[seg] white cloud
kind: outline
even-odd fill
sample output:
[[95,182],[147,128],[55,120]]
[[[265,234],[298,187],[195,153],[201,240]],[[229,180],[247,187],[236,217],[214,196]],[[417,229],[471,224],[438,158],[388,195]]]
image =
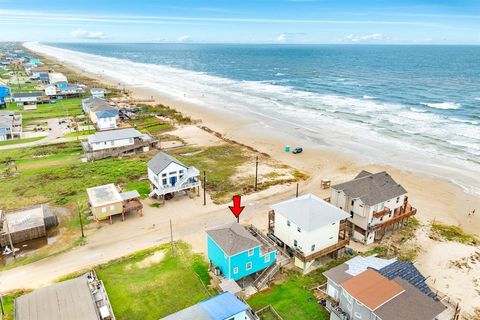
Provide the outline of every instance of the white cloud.
[[346,42],[372,42],[379,41],[388,40],[389,38],[380,33],[372,33],[374,34],[362,35],[357,35],[351,34],[339,40]]
[[288,40],[288,35],[286,33],[282,33],[277,36],[276,41],[282,43],[286,43]]
[[190,36],[186,35],[181,35],[183,36],[178,37],[177,42],[190,42],[192,40]]
[[101,32],[95,32],[89,31],[79,28],[71,32],[71,34],[74,38],[81,39],[106,39],[107,37],[107,35],[105,33]]

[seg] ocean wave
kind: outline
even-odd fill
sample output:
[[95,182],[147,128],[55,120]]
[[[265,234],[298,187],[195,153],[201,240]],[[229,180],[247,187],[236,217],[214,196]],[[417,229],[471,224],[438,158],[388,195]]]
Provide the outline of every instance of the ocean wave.
[[449,109],[457,109],[461,108],[461,104],[454,102],[450,102],[432,103],[425,103],[423,102],[419,104],[421,104],[428,107],[438,109],[448,110]]
[[[451,149],[448,140],[459,141],[465,140],[470,146],[480,142],[480,133],[473,123],[463,123],[434,112],[401,104],[385,103],[374,99],[346,97],[341,94],[324,94],[302,90],[290,86],[273,84],[269,81],[240,81],[162,65],[148,64],[72,51],[38,44],[29,46],[36,51],[49,55],[92,73],[111,78],[127,86],[133,84],[154,90],[168,97],[210,108],[230,111],[257,119],[271,119],[268,123],[281,124],[289,131],[288,127],[303,127],[302,134],[311,134],[342,148],[355,150],[365,155],[374,154],[388,146],[388,150],[392,150],[390,156],[385,154],[385,159],[376,159],[388,163],[402,161],[401,165],[409,161],[392,153],[402,154],[406,151],[416,155],[412,162],[417,160],[432,164],[443,161],[443,168],[467,168],[471,171],[480,172],[480,168],[468,167],[471,163],[462,163],[463,159],[474,157],[475,151],[470,148],[463,150],[459,148]],[[459,109],[461,105],[451,102],[423,103],[427,107],[439,109]]]
[[450,120],[457,122],[466,123],[474,125],[478,125],[479,123],[480,122],[466,119],[462,119],[454,117],[449,117]]
[[363,98],[364,99],[368,100],[369,99],[377,99],[377,97],[373,96],[364,95]]
[[274,75],[277,76],[283,76],[286,74],[279,72],[278,72]]

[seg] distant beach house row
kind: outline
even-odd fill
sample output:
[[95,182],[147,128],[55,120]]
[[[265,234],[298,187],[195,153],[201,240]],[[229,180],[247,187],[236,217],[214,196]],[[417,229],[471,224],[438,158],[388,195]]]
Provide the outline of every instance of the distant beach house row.
[[230,279],[237,280],[256,273],[265,269],[275,263],[277,251],[274,247],[253,236],[250,232],[236,222],[208,230],[207,231],[207,242],[208,258],[213,265],[217,268],[226,279]]
[[399,184],[385,171],[373,174],[366,171],[361,171],[353,180],[332,186],[331,191],[330,202],[337,207],[343,210],[349,214],[349,220],[354,224],[353,239],[367,244],[371,244],[376,240],[380,240],[388,229],[396,229],[402,226],[405,220],[416,214],[416,209],[409,204],[406,190]]
[[167,195],[172,195],[181,191],[187,191],[195,188],[200,185],[199,178],[199,171],[194,167],[188,167],[173,157],[163,152],[160,152],[152,158],[148,163],[148,177],[150,181],[151,189],[150,197],[164,197]]
[[340,257],[344,252],[346,247],[349,243],[350,223],[346,220],[348,216],[345,212],[317,197],[311,194],[308,194],[303,196],[278,203],[271,206],[272,210],[269,213],[269,235],[276,239],[277,243],[288,250],[294,257],[295,265],[304,271],[308,271],[316,262],[322,263],[325,259]]
[[105,131],[100,131],[88,136],[86,141],[82,141],[82,147],[88,161],[96,160],[133,153],[146,152],[157,146],[158,141],[146,133],[142,133],[132,128],[126,128],[124,129],[117,129]]
[[330,320],[353,320],[357,319],[380,320],[448,320],[452,319],[454,311],[450,306],[443,304],[426,283],[426,279],[415,267],[411,262],[398,261],[394,259],[387,260],[372,256],[366,257],[358,256],[346,262],[325,272],[324,275],[327,279],[327,288],[326,293],[329,297],[326,301],[326,308],[331,312]]
[[12,111],[0,110],[0,141],[4,141],[22,137],[22,115],[16,113]]

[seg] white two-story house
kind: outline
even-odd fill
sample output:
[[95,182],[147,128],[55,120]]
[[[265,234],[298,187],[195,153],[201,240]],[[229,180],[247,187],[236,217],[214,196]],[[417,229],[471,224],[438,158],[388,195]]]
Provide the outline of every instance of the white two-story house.
[[328,203],[312,194],[308,194],[303,196],[278,203],[271,206],[272,210],[269,215],[269,233],[282,242],[289,250],[293,250],[295,257],[295,265],[300,268],[305,272],[316,262],[322,262],[321,258],[333,255],[341,254],[345,247],[349,242],[348,224],[346,220],[348,216],[345,212]]
[[89,106],[89,113],[92,123],[96,126],[98,130],[109,130],[117,128],[117,121],[119,117],[119,112],[117,108],[109,104],[105,101],[101,99],[95,99]]
[[416,209],[412,208],[408,202],[407,191],[399,184],[385,171],[373,174],[366,171],[361,171],[353,180],[332,186],[331,191],[330,202],[335,206],[343,210],[349,214],[349,220],[354,224],[353,239],[362,242],[366,244],[370,244],[382,237],[388,229],[395,229],[403,225],[404,221],[409,217],[416,214]]
[[194,167],[188,167],[173,157],[163,152],[160,152],[148,162],[148,175],[151,185],[152,191],[149,196],[162,197],[168,194],[172,194],[184,190],[188,190],[199,186],[199,171]]

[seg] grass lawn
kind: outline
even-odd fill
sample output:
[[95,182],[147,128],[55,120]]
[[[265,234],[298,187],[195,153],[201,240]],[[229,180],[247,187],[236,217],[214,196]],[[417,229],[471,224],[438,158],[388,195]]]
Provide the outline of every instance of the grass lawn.
[[81,103],[81,98],[73,98],[69,99],[65,99],[59,100],[55,103],[43,104],[38,104],[36,110],[20,110],[20,108],[14,104],[7,104],[7,110],[18,111],[22,114],[23,118],[23,125],[25,126],[37,120],[47,119],[52,118],[60,118],[70,116],[78,115],[82,114]]
[[170,124],[166,123],[159,119],[153,116],[145,116],[134,119],[133,119],[129,121],[131,125],[135,126],[136,129],[142,132],[150,133],[151,134],[160,133],[164,132],[173,128]]
[[83,136],[93,134],[97,131],[93,129],[89,129],[87,130],[82,130],[78,132],[73,132],[65,134],[63,137],[67,138],[68,137],[72,137]]
[[243,190],[252,181],[245,181],[239,180],[233,181],[232,177],[237,173],[237,168],[245,163],[248,159],[244,151],[241,147],[234,145],[227,144],[223,145],[207,147],[202,149],[198,148],[182,148],[172,151],[172,154],[178,159],[187,165],[197,167],[201,172],[201,178],[205,169],[207,176],[207,189],[215,203],[221,203],[230,200],[232,195],[237,194],[241,194]]
[[143,199],[147,198],[150,192],[150,184],[149,180],[142,180],[140,181],[132,181],[126,184],[125,187],[126,191],[136,190],[138,191],[142,199]]
[[36,82],[26,83],[20,83],[18,84],[15,79],[14,81],[11,81],[8,86],[10,87],[13,93],[29,92],[34,91],[43,91],[38,89],[37,90],[37,86],[42,85]]
[[[170,245],[163,245],[159,247],[138,252],[130,256],[97,268],[97,275],[104,283],[117,320],[126,319],[132,320],[139,319],[159,319],[197,303],[217,293],[211,289],[207,289],[210,279],[208,272],[208,264],[201,255],[192,253],[189,247],[185,244],[180,242],[175,245],[175,255],[171,254]],[[158,255],[160,261],[155,260],[155,251],[164,252]]]
[[40,137],[36,137],[20,139],[8,140],[4,141],[0,141],[0,146],[9,145],[26,143],[31,142],[37,141],[42,139],[46,137],[42,136]]
[[23,294],[23,292],[19,291],[5,296],[3,296],[3,303],[5,310],[5,314],[2,318],[2,320],[13,320],[14,318],[14,299],[19,296]]
[[[329,319],[329,313],[318,304],[310,288],[316,285],[325,283],[326,279],[322,273],[344,262],[353,257],[347,255],[340,259],[331,261],[321,268],[315,270],[304,276],[300,273],[295,271],[288,271],[284,280],[282,283],[273,285],[270,289],[263,291],[252,296],[247,301],[253,310],[258,310],[271,304],[284,320],[295,320],[299,319],[324,320]],[[267,311],[265,319],[270,319]]]
[[[5,150],[0,154],[0,163],[12,158],[19,168],[19,174],[13,177],[1,179],[0,188],[0,207],[7,209],[12,209],[51,201],[61,206],[77,200],[84,202],[86,198],[86,188],[109,183],[115,183],[119,184],[131,182],[146,174],[146,161],[139,157],[126,159],[107,159],[94,162],[84,163],[79,161],[82,154],[80,142],[72,142],[28,148]],[[22,199],[21,203],[18,199]]]

